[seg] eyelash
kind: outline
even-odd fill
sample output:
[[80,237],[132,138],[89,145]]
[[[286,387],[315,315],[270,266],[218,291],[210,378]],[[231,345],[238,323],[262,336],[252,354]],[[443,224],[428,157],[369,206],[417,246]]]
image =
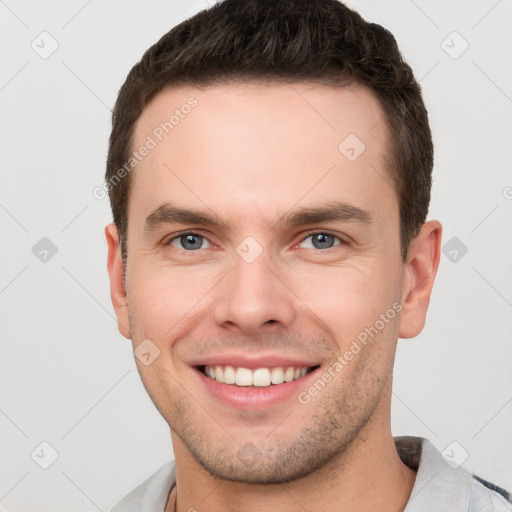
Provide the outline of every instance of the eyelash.
[[[313,248],[313,250],[321,252],[329,252],[339,246],[344,245],[348,243],[346,239],[332,232],[324,230],[318,231],[318,230],[307,233],[298,243],[302,243],[309,238],[313,236],[322,234],[334,237],[339,243],[331,247],[323,249],[317,249]],[[207,240],[207,237],[199,233],[192,231],[188,231],[180,233],[174,236],[165,243],[166,246],[171,246],[171,242],[179,239],[184,236],[189,235],[193,235]],[[177,249],[183,252],[192,253],[199,251],[199,249],[195,250]],[[208,241],[210,244],[212,243]]]
[[313,236],[321,234],[331,236],[339,242],[333,246],[325,249],[319,249],[313,248],[313,250],[326,253],[332,251],[330,250],[335,250],[336,247],[344,245],[347,245],[347,240],[343,237],[329,231],[322,230],[320,231],[313,231],[308,233],[303,237],[299,243],[303,243],[307,239]]

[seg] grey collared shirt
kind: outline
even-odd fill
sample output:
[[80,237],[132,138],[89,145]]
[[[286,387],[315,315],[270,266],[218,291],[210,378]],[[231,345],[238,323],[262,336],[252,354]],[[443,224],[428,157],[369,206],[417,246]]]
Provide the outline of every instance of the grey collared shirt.
[[[503,490],[475,476],[461,466],[455,469],[448,464],[436,448],[427,439],[416,437],[404,436],[394,438],[396,449],[402,461],[417,472],[413,488],[404,512],[512,512],[512,503],[503,497]],[[164,512],[168,496],[176,481],[174,461],[170,461],[121,500],[110,512]]]

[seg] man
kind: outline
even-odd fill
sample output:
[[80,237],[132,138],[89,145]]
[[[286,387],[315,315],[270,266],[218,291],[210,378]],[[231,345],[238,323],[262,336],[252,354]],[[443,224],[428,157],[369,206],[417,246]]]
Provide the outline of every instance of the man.
[[426,218],[430,197],[433,150],[428,120],[419,87],[389,31],[368,22],[336,0],[284,0],[279,2],[226,0],[178,25],[151,47],[127,77],[115,105],[106,177],[115,222],[106,227],[111,294],[121,334],[132,340],[142,381],[171,430],[175,462],[167,464],[114,507],[113,511],[225,511],[229,510],[344,511],[511,511],[506,492],[460,468],[453,470],[427,440],[413,437],[392,438],[390,423],[392,372],[397,339],[417,336],[423,328],[440,255],[441,224]]

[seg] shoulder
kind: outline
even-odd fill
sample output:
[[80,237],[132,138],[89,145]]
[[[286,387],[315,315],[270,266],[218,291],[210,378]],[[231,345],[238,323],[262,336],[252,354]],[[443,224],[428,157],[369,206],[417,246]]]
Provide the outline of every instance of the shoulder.
[[512,512],[512,508],[511,495],[504,489],[473,474],[470,500],[468,512]]
[[424,438],[407,436],[394,438],[397,451],[402,461],[417,472],[415,482],[405,512],[422,512],[428,510],[436,510],[436,512],[512,512],[512,505],[509,493],[500,487],[483,479],[462,467],[457,461],[453,450],[441,453],[434,445]]

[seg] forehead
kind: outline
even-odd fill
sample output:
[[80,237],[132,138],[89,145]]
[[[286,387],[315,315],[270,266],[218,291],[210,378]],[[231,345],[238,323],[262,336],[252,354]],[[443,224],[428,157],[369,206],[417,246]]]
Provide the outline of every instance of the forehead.
[[128,216],[142,214],[171,199],[217,210],[230,208],[247,219],[257,212],[261,218],[275,209],[288,209],[298,202],[332,199],[344,200],[360,207],[374,206],[391,207],[397,200],[384,164],[389,147],[387,131],[379,102],[371,92],[356,84],[341,88],[302,83],[292,84],[231,83],[200,88],[187,86],[170,88],[158,94],[143,112],[136,125],[132,147],[136,151],[144,146],[149,148],[137,164],[133,172]]

